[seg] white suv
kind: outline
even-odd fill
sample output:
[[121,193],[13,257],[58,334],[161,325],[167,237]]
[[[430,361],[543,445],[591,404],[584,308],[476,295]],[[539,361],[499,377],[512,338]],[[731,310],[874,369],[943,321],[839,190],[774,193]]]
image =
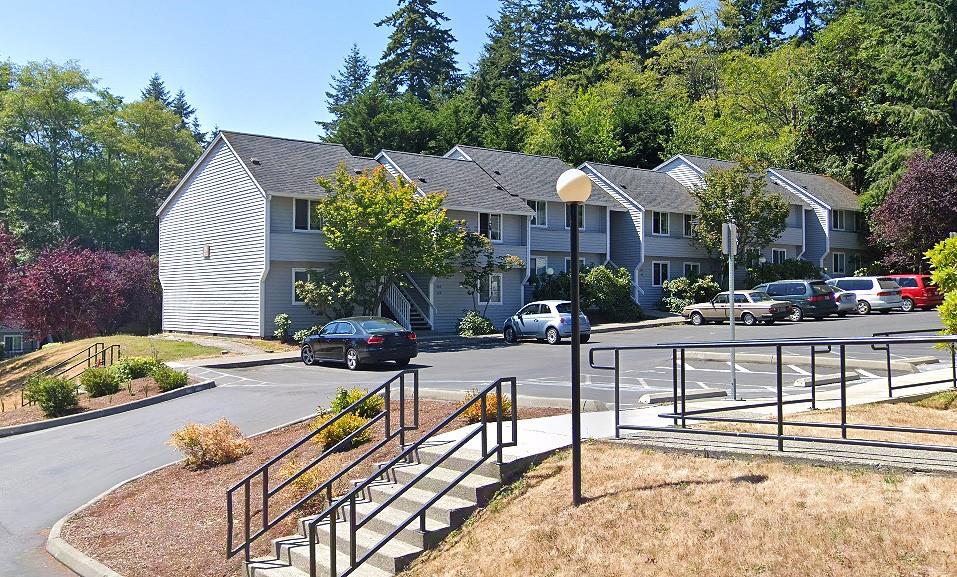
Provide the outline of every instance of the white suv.
[[826,281],[831,285],[856,294],[857,301],[857,313],[862,314],[869,314],[873,309],[885,314],[894,309],[901,309],[904,304],[901,295],[901,288],[893,278],[885,277],[845,277]]

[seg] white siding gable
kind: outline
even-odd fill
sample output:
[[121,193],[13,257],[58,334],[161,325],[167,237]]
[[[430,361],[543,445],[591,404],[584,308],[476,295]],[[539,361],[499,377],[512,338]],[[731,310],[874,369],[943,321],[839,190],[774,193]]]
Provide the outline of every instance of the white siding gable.
[[704,181],[700,173],[691,165],[681,157],[679,156],[672,159],[665,164],[653,169],[657,172],[665,172],[686,188],[692,188],[704,185]]
[[258,186],[223,139],[219,139],[161,212],[159,224],[159,275],[163,290],[163,330],[257,336],[261,335],[261,285],[266,269],[266,200]]

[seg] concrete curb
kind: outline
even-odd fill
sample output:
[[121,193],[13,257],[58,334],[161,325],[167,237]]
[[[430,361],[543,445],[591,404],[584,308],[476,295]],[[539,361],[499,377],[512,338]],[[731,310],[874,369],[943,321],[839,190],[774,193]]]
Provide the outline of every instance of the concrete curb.
[[[654,393],[642,395],[637,402],[651,405],[670,403],[674,402],[675,398],[674,393]],[[684,397],[686,401],[710,398],[719,398],[728,397],[728,392],[721,390],[711,390],[707,391],[687,392]]]
[[277,364],[282,364],[300,361],[300,354],[298,353],[281,356],[277,356],[270,358],[248,359],[231,359],[198,364],[192,364],[180,363],[179,368],[204,368],[217,369],[244,368]]
[[[518,395],[518,402],[520,406],[566,409],[571,410],[571,399],[548,398]],[[453,390],[420,388],[419,392],[422,399],[459,402],[472,392],[467,390]],[[591,412],[608,410],[607,404],[603,402],[594,400],[582,400],[582,412]]]
[[[834,373],[830,374],[823,374],[816,377],[815,385],[823,385],[841,382],[841,373]],[[809,377],[800,377],[794,381],[794,386],[801,387],[810,387],[813,379]],[[845,372],[845,382],[858,381],[863,380],[863,377],[852,370]]]
[[[69,513],[57,521],[52,527],[47,539],[46,550],[60,563],[81,577],[124,577],[102,563],[78,550],[61,537],[63,526],[71,519],[97,503],[120,488],[165,468],[176,465],[182,461],[178,460],[171,463],[165,464],[120,482]],[[314,418],[316,414],[310,414],[251,435],[247,438],[254,438],[282,428],[301,423]]]
[[654,319],[650,322],[646,321],[622,326],[604,327],[600,325],[592,327],[591,334],[596,334],[626,331],[655,328],[666,326],[684,325],[687,321],[683,318],[679,317],[675,318]]
[[216,386],[214,380],[207,380],[198,383],[142,399],[118,405],[62,417],[0,428],[0,438],[32,432],[82,422],[125,412],[156,404],[212,388]]

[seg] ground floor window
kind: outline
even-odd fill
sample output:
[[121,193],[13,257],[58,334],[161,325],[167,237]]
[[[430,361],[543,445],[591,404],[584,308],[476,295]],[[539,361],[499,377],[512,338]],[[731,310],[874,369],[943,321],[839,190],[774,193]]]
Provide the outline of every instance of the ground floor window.
[[833,255],[833,268],[832,272],[836,274],[846,274],[846,254],[842,252],[834,252]]
[[529,261],[529,271],[534,275],[539,276],[547,273],[548,266],[548,260],[547,256],[537,256],[533,255]]
[[19,352],[23,352],[23,344],[21,335],[4,335],[4,352],[8,353]]
[[700,276],[701,272],[701,268],[700,263],[696,262],[685,262],[683,266],[684,269],[683,272],[684,277],[693,277]]
[[786,249],[771,249],[772,257],[772,264],[782,264],[787,258],[787,253]]
[[479,299],[481,304],[502,304],[502,275],[497,273],[491,275],[480,282]]
[[[569,257],[565,257],[564,262],[564,271],[570,273],[571,269],[571,260]],[[584,257],[579,259],[580,270],[582,270],[586,267],[586,263]]]
[[320,275],[320,271],[313,269],[293,269],[292,274],[292,300],[293,304],[300,304],[304,302],[300,297],[296,290],[296,283],[302,281],[302,282],[317,281]]
[[669,271],[670,265],[667,261],[652,262],[652,286],[662,286],[663,282],[669,279],[670,277]]

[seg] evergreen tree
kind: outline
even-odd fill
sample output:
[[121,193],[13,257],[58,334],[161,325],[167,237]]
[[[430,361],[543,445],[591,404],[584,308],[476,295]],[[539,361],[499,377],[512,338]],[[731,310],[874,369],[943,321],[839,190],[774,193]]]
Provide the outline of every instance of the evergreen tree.
[[591,59],[594,53],[593,48],[587,38],[587,32],[584,27],[586,16],[579,0],[538,0],[531,14],[530,28],[534,41],[531,45],[530,58],[533,69],[543,78],[553,78],[573,72],[578,65]]
[[787,0],[722,0],[719,10],[719,16],[723,24],[735,32],[736,38],[735,46],[757,54],[767,53],[782,43],[786,38],[785,29],[792,16]]
[[353,44],[341,70],[332,76],[331,89],[325,93],[328,109],[334,119],[328,122],[316,121],[326,136],[334,133],[346,106],[352,103],[361,92],[368,86],[371,69],[366,58],[360,52],[357,45]]
[[202,131],[200,123],[196,115],[195,117],[196,109],[189,104],[184,91],[180,89],[171,101],[168,106],[181,120],[180,128],[188,130],[193,134],[194,138],[198,144],[204,145],[206,141],[207,133]]
[[153,99],[167,106],[170,106],[171,102],[168,91],[166,88],[165,84],[158,73],[155,73],[150,79],[146,87],[142,90],[141,95],[142,99]]
[[430,100],[434,91],[449,92],[458,84],[458,70],[455,62],[456,52],[453,46],[455,39],[448,28],[442,28],[442,23],[449,20],[444,14],[434,9],[435,0],[399,0],[399,8],[390,15],[378,22],[376,26],[390,26],[393,30],[376,71],[376,79],[392,92],[406,91],[425,102]]
[[801,42],[813,43],[815,34],[821,30],[827,20],[834,14],[835,8],[834,3],[823,0],[794,0],[790,8],[788,19],[789,24],[797,27],[797,32],[793,35]]
[[681,13],[680,0],[593,0],[593,3],[586,13],[589,19],[596,22],[589,35],[594,43],[597,56],[603,61],[616,58],[626,52],[645,58],[650,54],[652,49],[664,39],[667,33],[659,27],[662,21],[677,16]]

